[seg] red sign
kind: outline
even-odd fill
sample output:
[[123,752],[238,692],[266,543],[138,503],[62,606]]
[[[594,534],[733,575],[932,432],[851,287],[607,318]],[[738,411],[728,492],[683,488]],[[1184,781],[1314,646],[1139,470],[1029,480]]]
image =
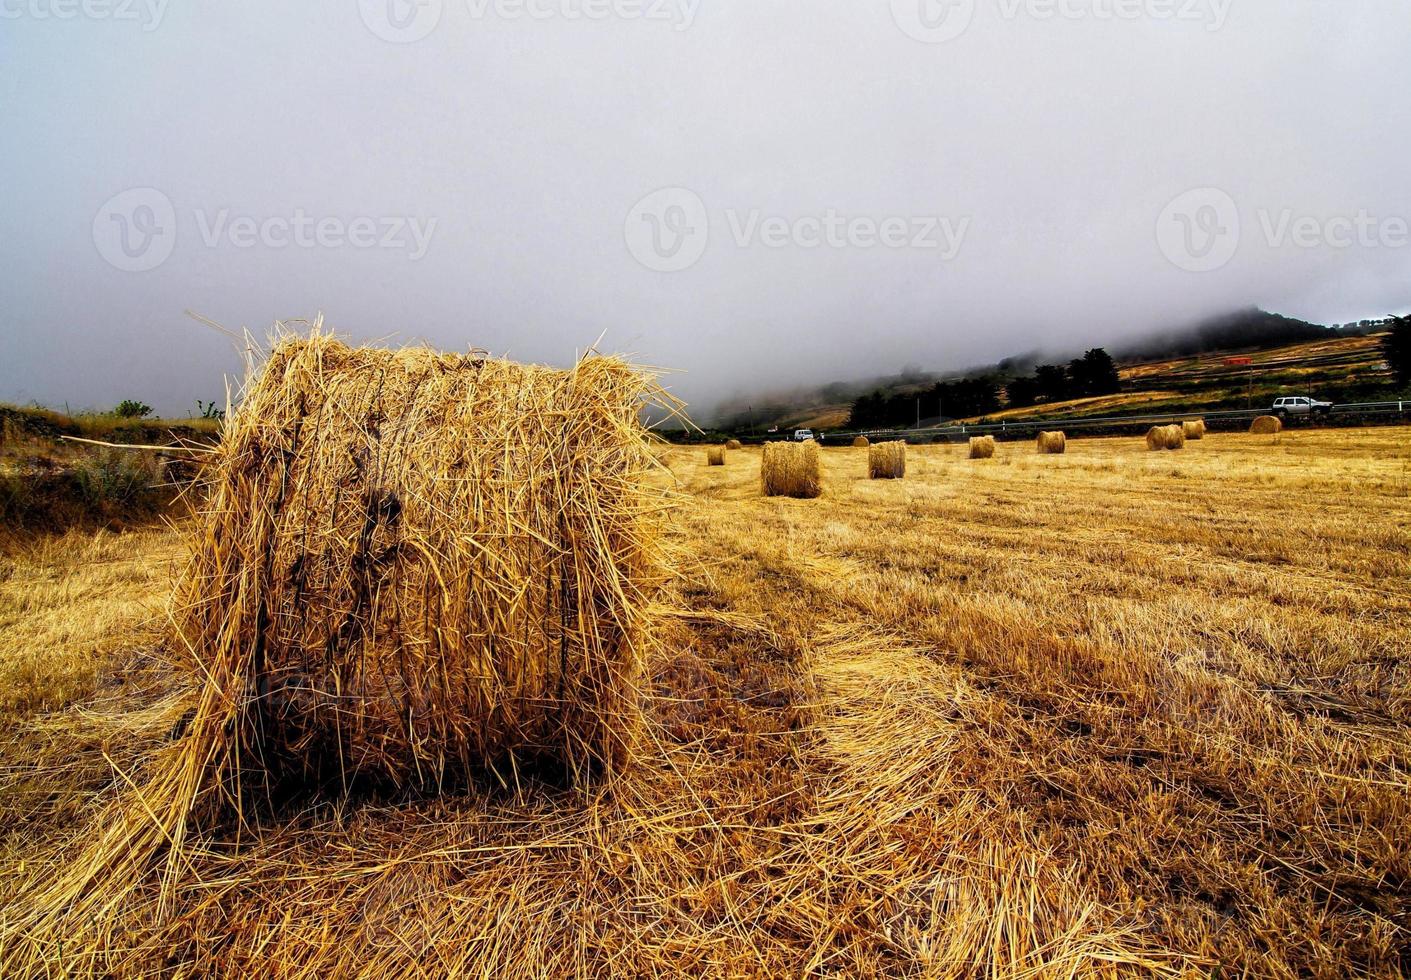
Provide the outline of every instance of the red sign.
[[1251,357],[1232,357],[1226,359],[1226,364],[1232,366],[1247,366],[1253,363]]

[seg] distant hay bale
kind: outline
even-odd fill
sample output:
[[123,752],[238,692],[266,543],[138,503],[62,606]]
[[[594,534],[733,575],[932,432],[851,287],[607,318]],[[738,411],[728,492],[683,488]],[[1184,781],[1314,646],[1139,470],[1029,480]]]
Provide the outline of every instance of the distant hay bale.
[[822,490],[821,483],[819,449],[816,442],[808,441],[802,443],[784,442],[765,443],[761,464],[761,477],[762,491],[765,496],[785,496],[806,499],[820,497]]
[[723,466],[725,462],[725,448],[722,446],[710,446],[706,448],[707,466]]
[[969,438],[969,459],[988,459],[994,456],[996,445],[994,437],[989,435],[984,435]]
[[1277,416],[1265,416],[1256,417],[1251,424],[1249,431],[1252,434],[1276,434],[1282,431],[1283,423]]
[[900,479],[905,477],[906,457],[906,444],[903,440],[872,445],[868,448],[869,479]]
[[731,438],[725,444],[725,448],[729,450],[738,450],[742,449],[742,443],[737,439]]
[[1042,430],[1037,437],[1037,452],[1041,454],[1063,454],[1066,450],[1066,434],[1061,431],[1048,432]]
[[1185,432],[1183,426],[1178,424],[1155,426],[1150,428],[1146,436],[1146,443],[1148,450],[1178,450],[1184,448],[1185,442]]
[[1202,440],[1207,430],[1204,419],[1198,419],[1194,420],[1187,420],[1182,423],[1186,440]]
[[870,442],[868,438],[864,436],[858,436],[853,439],[852,444],[853,448],[866,448],[870,446]]

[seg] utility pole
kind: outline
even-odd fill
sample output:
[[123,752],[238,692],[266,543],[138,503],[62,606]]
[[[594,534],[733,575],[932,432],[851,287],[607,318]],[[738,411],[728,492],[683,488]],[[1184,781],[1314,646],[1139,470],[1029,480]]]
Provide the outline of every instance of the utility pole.
[[920,430],[920,398],[919,395],[916,399],[916,429]]

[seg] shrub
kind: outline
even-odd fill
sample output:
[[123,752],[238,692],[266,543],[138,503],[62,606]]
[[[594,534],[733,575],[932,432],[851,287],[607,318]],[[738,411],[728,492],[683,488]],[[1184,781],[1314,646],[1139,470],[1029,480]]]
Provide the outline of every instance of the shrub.
[[151,414],[153,408],[141,402],[125,398],[114,410],[113,414],[121,418],[142,418]]
[[81,498],[91,506],[100,508],[106,505],[132,503],[155,483],[157,475],[154,464],[148,453],[115,449],[105,449],[81,460],[74,468],[74,475]]

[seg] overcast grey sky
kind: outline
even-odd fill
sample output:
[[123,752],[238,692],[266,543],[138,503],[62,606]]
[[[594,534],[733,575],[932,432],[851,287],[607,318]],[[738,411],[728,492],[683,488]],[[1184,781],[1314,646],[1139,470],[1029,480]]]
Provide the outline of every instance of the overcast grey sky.
[[275,320],[324,314],[329,324],[356,337],[386,336],[562,364],[605,331],[603,347],[683,371],[671,383],[705,417],[717,396],[919,366],[958,367],[1029,349],[1087,346],[1250,303],[1326,323],[1411,307],[1411,3],[1406,0],[694,0],[239,0],[0,0],[0,159],[5,178],[0,204],[0,399],[98,408],[135,396],[173,414],[222,392],[222,375],[240,369],[228,340],[183,316],[184,308],[262,333]]

